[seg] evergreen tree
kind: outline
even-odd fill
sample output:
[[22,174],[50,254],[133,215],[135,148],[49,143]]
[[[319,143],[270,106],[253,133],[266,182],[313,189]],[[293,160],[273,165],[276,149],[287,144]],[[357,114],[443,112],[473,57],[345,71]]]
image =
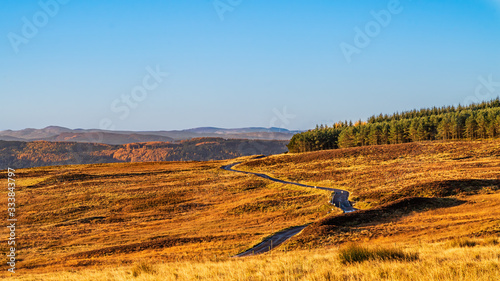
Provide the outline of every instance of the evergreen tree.
[[288,144],[289,152],[303,152],[307,151],[366,145],[387,144],[392,144],[415,141],[443,139],[442,140],[466,138],[470,139],[500,137],[500,98],[491,101],[467,106],[458,105],[457,107],[452,106],[437,108],[438,107],[402,112],[397,112],[391,115],[384,115],[372,116],[365,122],[359,120],[354,124],[350,121],[341,121],[330,126],[321,124],[313,130],[294,135]]
[[477,127],[477,123],[473,114],[466,119],[465,126],[465,136],[470,139],[472,139],[476,138]]

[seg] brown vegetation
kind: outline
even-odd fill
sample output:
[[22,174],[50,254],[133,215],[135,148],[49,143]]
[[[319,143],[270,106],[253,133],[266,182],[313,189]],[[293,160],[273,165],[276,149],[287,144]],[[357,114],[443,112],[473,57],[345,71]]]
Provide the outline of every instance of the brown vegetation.
[[[20,214],[24,228],[20,230],[22,255],[19,267],[34,273],[21,280],[96,280],[100,279],[123,280],[134,278],[141,280],[190,280],[197,279],[236,280],[492,280],[500,274],[498,238],[500,234],[500,142],[496,140],[411,143],[386,146],[374,146],[275,156],[260,159],[189,163],[160,163],[108,164],[38,168],[19,170],[19,197],[24,206]],[[256,177],[220,170],[220,165],[243,160],[237,169],[263,172],[278,178],[319,186],[338,187],[350,191],[356,207],[363,210],[343,215],[326,204],[327,192],[274,183]],[[235,259],[229,257],[255,244],[273,232],[309,222],[313,222],[297,236],[264,256]],[[368,262],[343,263],[340,252],[353,243],[366,250]],[[62,268],[95,269],[60,274],[35,275],[41,271],[54,271]],[[114,268],[105,270],[104,264]]]
[[380,146],[375,146],[276,156],[249,161],[238,168],[269,173],[281,179],[297,180],[319,186],[335,186],[350,191],[354,206],[365,210],[354,213],[339,215],[323,219],[309,226],[287,246],[291,248],[305,248],[323,246],[355,241],[388,241],[413,242],[422,241],[435,242],[462,237],[486,237],[500,234],[499,188],[500,180],[500,142],[495,140],[471,141],[430,142]]
[[[132,263],[144,259],[153,259],[157,261],[198,260],[227,258],[244,250],[272,233],[281,229],[314,221],[328,212],[327,195],[320,191],[296,188],[274,183],[261,179],[222,170],[220,166],[229,162],[162,162],[123,164],[103,164],[47,167],[17,170],[17,195],[19,223],[17,246],[20,260],[17,267],[23,270],[52,271],[64,268],[80,268],[84,266],[115,266]],[[0,252],[6,252],[7,243],[1,243]],[[5,236],[6,228],[0,231]]]

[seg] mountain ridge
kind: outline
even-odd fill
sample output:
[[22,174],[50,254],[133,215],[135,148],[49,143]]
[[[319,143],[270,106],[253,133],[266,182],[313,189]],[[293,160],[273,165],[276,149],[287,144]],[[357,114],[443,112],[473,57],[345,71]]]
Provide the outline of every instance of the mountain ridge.
[[6,130],[0,131],[0,140],[9,141],[60,141],[90,143],[101,143],[114,145],[141,142],[153,142],[157,141],[168,142],[172,142],[196,138],[211,137],[219,137],[227,139],[273,140],[290,140],[293,135],[301,131],[273,127],[269,128],[259,127],[228,128],[208,127],[203,127],[180,130],[137,131],[117,131],[94,129],[84,129],[80,128],[74,129],[52,125],[41,129],[31,128],[27,128],[19,130]]

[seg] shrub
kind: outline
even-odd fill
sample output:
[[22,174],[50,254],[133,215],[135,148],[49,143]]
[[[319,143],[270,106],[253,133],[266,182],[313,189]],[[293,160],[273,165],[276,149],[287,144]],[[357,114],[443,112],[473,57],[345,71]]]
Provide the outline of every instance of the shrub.
[[340,250],[339,254],[339,258],[342,263],[347,263],[360,262],[371,259],[373,258],[373,254],[368,248],[357,245],[351,245],[346,248]]

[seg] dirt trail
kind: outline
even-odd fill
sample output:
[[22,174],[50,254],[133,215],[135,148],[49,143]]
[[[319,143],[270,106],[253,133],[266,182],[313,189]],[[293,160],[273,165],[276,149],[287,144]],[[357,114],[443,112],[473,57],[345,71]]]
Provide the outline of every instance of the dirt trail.
[[304,226],[299,226],[287,229],[276,233],[272,236],[255,246],[249,249],[244,252],[237,255],[234,257],[242,257],[257,254],[263,253],[269,251],[278,246],[293,236],[297,234],[304,229],[308,225],[302,225]]
[[[258,176],[275,182],[286,184],[290,184],[303,187],[320,189],[335,192],[330,202],[332,204],[344,211],[344,213],[353,212],[357,210],[352,205],[348,199],[349,197],[349,192],[344,190],[331,188],[314,186],[277,179],[262,173],[258,173],[236,170],[233,167],[243,162],[238,162],[223,166],[220,168],[229,171]],[[303,225],[286,229],[275,234],[264,241],[240,254],[239,254],[234,257],[240,257],[263,253],[269,251],[278,246],[290,238],[298,233],[308,225]]]

